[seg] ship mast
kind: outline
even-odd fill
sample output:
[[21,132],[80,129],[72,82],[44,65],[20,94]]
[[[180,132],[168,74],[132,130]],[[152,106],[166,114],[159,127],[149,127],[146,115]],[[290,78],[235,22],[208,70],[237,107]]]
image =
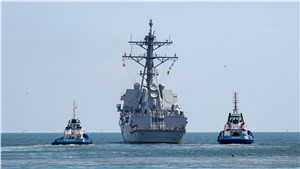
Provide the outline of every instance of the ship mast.
[[238,93],[236,92],[234,92],[233,103],[234,103],[233,114],[238,114],[238,105],[237,107],[238,99]]
[[[131,54],[127,55],[126,56],[126,52],[122,57],[126,59],[130,59],[135,61],[136,62],[144,68],[143,73],[141,70],[140,74],[142,78],[142,83],[141,81],[140,89],[141,89],[145,86],[146,86],[149,91],[150,88],[153,84],[153,78],[159,74],[156,72],[156,68],[162,64],[163,63],[170,59],[178,59],[177,55],[171,56],[159,56],[155,54],[155,57],[153,53],[156,49],[157,49],[163,46],[172,44],[173,42],[167,40],[163,42],[164,41],[156,41],[156,36],[154,35],[154,31],[152,31],[152,27],[153,25],[152,20],[151,18],[149,23],[150,29],[148,35],[146,36],[145,37],[143,41],[130,41],[127,43],[133,44],[139,46],[147,51],[146,56],[145,55],[135,56]],[[158,64],[154,65],[154,59],[158,60],[159,62]],[[145,64],[140,63],[144,58],[145,60]],[[144,81],[147,83],[144,85]]]
[[77,109],[76,103],[77,102],[73,101],[73,119],[75,119],[76,118],[75,109]]

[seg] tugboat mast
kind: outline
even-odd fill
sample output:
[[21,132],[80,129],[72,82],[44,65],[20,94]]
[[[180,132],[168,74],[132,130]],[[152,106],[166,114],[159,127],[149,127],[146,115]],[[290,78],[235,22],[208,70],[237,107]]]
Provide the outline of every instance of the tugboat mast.
[[[177,55],[171,56],[158,56],[157,54],[153,54],[154,51],[162,46],[169,45],[173,43],[173,42],[167,40],[163,42],[156,41],[156,37],[152,31],[152,27],[153,25],[152,20],[151,18],[149,23],[150,29],[147,37],[146,35],[143,41],[130,41],[127,43],[133,44],[139,46],[147,51],[147,54],[143,56],[142,55],[138,56],[135,56],[131,54],[127,55],[125,53],[122,57],[127,59],[131,59],[138,63],[139,64],[144,68],[143,73],[141,70],[140,74],[142,78],[142,83],[141,81],[140,89],[141,89],[145,86],[146,86],[148,90],[149,90],[153,83],[153,77],[159,75],[156,71],[156,67],[157,67],[163,63],[170,59],[178,59]],[[156,65],[154,65],[154,59],[156,59],[160,62]],[[144,59],[146,60],[145,65],[140,62]],[[146,81],[146,85],[144,85],[144,81]]]
[[76,118],[75,109],[77,109],[77,107],[75,101],[73,101],[73,119],[75,119]]
[[236,92],[234,92],[234,96],[233,100],[234,106],[233,110],[233,114],[238,114],[238,105],[237,107],[238,99],[238,93]]

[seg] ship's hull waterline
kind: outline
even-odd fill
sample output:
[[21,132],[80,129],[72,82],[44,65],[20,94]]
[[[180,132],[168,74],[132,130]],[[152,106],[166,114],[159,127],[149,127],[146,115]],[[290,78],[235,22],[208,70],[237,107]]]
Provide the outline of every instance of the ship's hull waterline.
[[121,126],[122,138],[123,136],[124,143],[169,143],[176,144],[181,142],[183,137],[185,133],[185,130],[173,130],[153,129],[138,129],[134,131],[133,132],[129,126]]
[[217,141],[221,144],[252,144],[254,141],[254,137],[252,136],[219,136]]
[[56,139],[53,143],[52,141],[52,145],[81,145],[86,144],[90,144],[94,143],[92,141],[92,139],[88,138],[82,138],[72,139],[68,139],[58,138],[60,139]]

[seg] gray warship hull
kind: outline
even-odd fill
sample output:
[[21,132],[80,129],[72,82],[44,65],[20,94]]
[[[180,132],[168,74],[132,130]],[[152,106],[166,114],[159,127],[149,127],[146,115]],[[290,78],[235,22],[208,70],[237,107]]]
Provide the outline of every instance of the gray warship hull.
[[132,131],[131,127],[128,125],[126,125],[121,127],[122,136],[125,143],[172,143],[177,144],[175,143],[180,143],[185,133],[185,130],[170,130],[166,129],[162,130],[158,129],[138,129],[134,131]]

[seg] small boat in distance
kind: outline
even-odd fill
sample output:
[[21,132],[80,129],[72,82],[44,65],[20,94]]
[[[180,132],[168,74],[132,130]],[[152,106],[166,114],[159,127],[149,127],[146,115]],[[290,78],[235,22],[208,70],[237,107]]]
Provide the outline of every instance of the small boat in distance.
[[250,144],[254,142],[254,137],[251,131],[247,129],[247,127],[244,121],[242,113],[239,113],[238,110],[237,105],[238,101],[237,94],[235,91],[234,96],[234,102],[233,100],[234,106],[233,113],[229,113],[228,120],[226,124],[225,125],[224,130],[220,132],[217,141],[221,144],[234,144],[232,143],[239,144]]
[[75,113],[75,109],[77,108],[75,101],[73,101],[73,118],[70,120],[69,121],[64,131],[64,136],[60,138],[55,139],[54,143],[53,141],[52,144],[53,145],[60,145],[77,144],[92,144],[92,140],[88,135],[84,133],[84,131],[80,125],[80,121],[78,117],[77,117]]

